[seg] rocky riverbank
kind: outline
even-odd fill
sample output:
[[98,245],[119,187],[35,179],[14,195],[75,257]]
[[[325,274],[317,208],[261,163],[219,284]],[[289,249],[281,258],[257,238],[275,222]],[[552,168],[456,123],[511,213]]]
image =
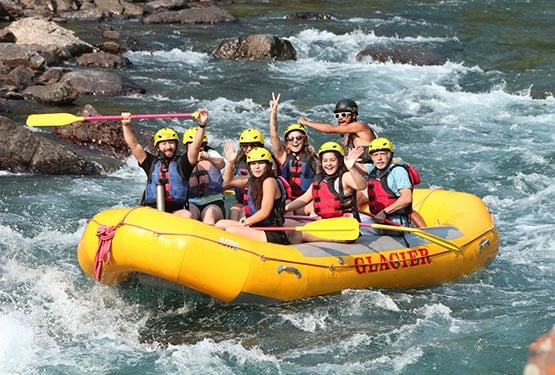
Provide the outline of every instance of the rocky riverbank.
[[[128,150],[122,143],[122,135],[118,124],[108,123],[89,124],[85,127],[79,124],[68,126],[63,129],[54,128],[52,135],[67,142],[57,143],[16,125],[9,120],[10,104],[16,101],[33,101],[45,106],[69,106],[80,97],[91,95],[117,96],[145,94],[147,89],[125,79],[117,72],[131,63],[122,55],[132,48],[133,41],[122,39],[119,32],[99,23],[100,43],[93,43],[83,39],[74,32],[62,26],[67,21],[100,21],[108,19],[137,19],[146,24],[163,23],[211,24],[221,22],[237,22],[236,18],[228,12],[216,6],[218,2],[161,0],[138,3],[115,0],[101,0],[84,2],[70,1],[37,1],[15,2],[8,0],[0,0],[0,19],[8,23],[0,32],[0,114],[8,116],[0,119],[0,134],[5,141],[0,147],[1,156],[0,169],[10,171],[55,174],[99,174],[116,167],[118,163],[100,163],[90,160],[90,153],[81,154],[80,150],[96,151],[105,156],[120,159],[127,156]],[[267,34],[223,41],[214,53],[214,57],[224,59],[277,60],[296,59],[296,52],[289,42]],[[35,140],[41,151],[31,155],[16,153],[23,139]],[[59,157],[60,150],[66,150],[62,163],[54,163],[45,155],[55,155]],[[81,109],[80,115],[96,114],[95,108],[90,107]],[[80,147],[68,149],[67,141]],[[30,150],[38,148],[24,145]]]

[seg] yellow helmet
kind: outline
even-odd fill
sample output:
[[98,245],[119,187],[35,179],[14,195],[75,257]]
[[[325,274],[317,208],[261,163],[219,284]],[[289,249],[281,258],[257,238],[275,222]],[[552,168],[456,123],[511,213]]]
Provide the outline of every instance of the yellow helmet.
[[324,152],[332,151],[337,152],[342,156],[346,155],[344,153],[344,149],[342,146],[335,142],[330,141],[325,143],[320,146],[318,153],[319,157]]
[[264,138],[262,134],[259,130],[252,128],[248,128],[241,133],[239,142],[242,143],[260,143],[262,146],[264,143]]
[[[198,131],[198,127],[194,127],[186,130],[183,136],[183,144],[187,144],[192,143]],[[202,143],[208,143],[208,138],[205,131],[205,133],[203,137]]]
[[249,163],[257,161],[266,161],[270,163],[270,164],[273,163],[273,159],[270,152],[266,148],[260,147],[256,147],[249,152],[247,156],[247,163]]
[[159,142],[165,141],[174,140],[178,142],[179,140],[177,133],[174,129],[170,128],[161,128],[155,133],[154,138],[154,146],[156,147]]
[[371,154],[378,151],[389,151],[393,153],[394,152],[394,148],[391,142],[386,138],[381,137],[373,140],[370,144],[368,148],[368,153]]
[[298,131],[302,132],[305,136],[308,136],[306,129],[303,125],[296,123],[290,125],[285,129],[284,134],[285,139],[289,133],[293,131]]

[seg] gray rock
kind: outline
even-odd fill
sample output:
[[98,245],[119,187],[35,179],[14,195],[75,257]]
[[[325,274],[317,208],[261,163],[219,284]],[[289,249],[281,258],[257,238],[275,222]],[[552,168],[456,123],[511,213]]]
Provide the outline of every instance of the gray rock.
[[0,136],[3,140],[0,144],[0,170],[6,170],[12,172],[25,172],[62,175],[96,175],[100,174],[100,170],[97,166],[76,153],[29,130],[22,126],[18,126],[12,121],[6,117],[0,116]]
[[187,0],[155,0],[153,1],[148,1],[144,6],[144,10],[149,13],[154,13],[164,11],[171,11],[180,10],[184,9],[189,8],[187,4]]
[[29,86],[34,85],[33,78],[35,76],[35,72],[27,66],[22,65],[15,68],[8,73],[5,81],[8,85],[12,85],[18,89],[18,90],[22,90]]
[[441,65],[445,63],[445,59],[432,50],[423,48],[407,47],[396,47],[370,46],[358,53],[355,59],[359,62],[363,62],[367,61],[372,62],[390,62],[400,64],[406,64],[422,66],[435,65]]
[[244,38],[239,38],[226,40],[220,43],[213,55],[214,57],[223,59],[234,60],[240,60],[244,59],[249,60],[296,60],[297,56],[295,49],[289,41],[278,38],[269,34],[258,34],[248,36]]
[[287,14],[284,18],[284,19],[291,20],[338,20],[335,16],[328,14],[320,12],[297,12],[295,13]]
[[93,95],[98,95],[98,94],[110,96],[122,95],[140,93],[145,93],[144,89],[133,83],[128,81],[124,81],[119,75],[113,72],[93,70],[77,70],[65,74],[62,78],[61,82],[70,81],[72,85],[80,94]]
[[25,45],[32,46],[38,51],[48,50],[49,46],[51,51],[55,51],[56,55],[62,60],[85,53],[93,51],[93,46],[83,41],[76,36],[74,32],[66,29],[53,22],[38,18],[33,17],[18,20],[11,23],[6,29],[15,35],[17,45]]
[[47,105],[56,105],[58,106],[69,105],[79,98],[79,92],[72,85],[70,81],[63,81],[51,85],[43,86],[35,86],[27,87],[22,93],[27,97],[31,97],[39,103]]
[[23,9],[19,3],[15,1],[9,0],[0,0],[0,19],[4,21],[11,21],[17,19],[23,15]]
[[20,66],[27,66],[34,70],[43,70],[46,61],[44,57],[42,56],[29,46],[12,44],[13,43],[0,43],[0,63],[1,63],[11,68],[16,68]]
[[[58,138],[70,142],[74,144],[118,159],[122,159],[130,155],[129,149],[123,137],[120,121],[110,121],[106,122],[94,121],[89,121],[85,122],[79,122],[66,126],[56,127],[52,129],[52,134]],[[93,106],[88,104],[77,114],[80,116],[96,116],[100,115]],[[152,138],[152,134],[150,134],[150,141]]]
[[177,11],[168,11],[158,12],[143,18],[143,22],[146,24],[169,23],[201,24],[212,24],[222,22],[237,22],[236,18],[228,12],[219,8],[212,6],[204,7],[185,9]]

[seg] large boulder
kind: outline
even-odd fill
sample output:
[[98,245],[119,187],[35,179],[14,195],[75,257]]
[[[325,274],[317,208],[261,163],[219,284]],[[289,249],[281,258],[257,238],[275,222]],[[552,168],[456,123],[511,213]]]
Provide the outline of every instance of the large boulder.
[[98,52],[84,54],[77,58],[77,63],[82,66],[90,67],[94,67],[109,68],[118,69],[126,66],[131,64],[129,59],[119,55],[102,51]]
[[73,87],[81,94],[88,95],[101,95],[112,96],[132,94],[145,94],[145,89],[140,87],[132,82],[123,80],[121,76],[113,72],[96,70],[77,70],[64,74],[60,82],[69,81]]
[[220,43],[213,55],[217,58],[233,60],[258,60],[262,61],[273,60],[296,60],[297,56],[296,51],[290,42],[276,37],[269,34],[256,34],[241,38],[229,39]]
[[70,81],[66,81],[44,86],[39,86],[41,85],[27,87],[23,92],[24,96],[33,98],[35,100],[39,103],[47,105],[55,105],[60,106],[69,105],[79,98],[79,92],[72,85]]
[[143,18],[143,22],[147,24],[168,23],[202,24],[211,24],[223,22],[235,22],[238,20],[232,15],[226,11],[214,6],[207,7],[200,7],[187,9],[166,11],[157,12],[148,16]]
[[94,164],[88,161],[76,153],[21,126],[16,125],[15,123],[6,117],[0,116],[0,136],[3,140],[0,144],[0,170],[4,170],[12,172],[25,172],[62,175],[96,175],[100,174],[100,169]]
[[78,56],[84,53],[92,52],[94,48],[91,44],[85,42],[77,37],[74,32],[66,29],[53,22],[38,18],[32,17],[30,18],[25,18],[12,22],[6,29],[10,32],[15,35],[17,45],[27,45],[32,47],[38,51],[45,51],[56,54],[56,56],[62,60],[66,60],[74,56]]

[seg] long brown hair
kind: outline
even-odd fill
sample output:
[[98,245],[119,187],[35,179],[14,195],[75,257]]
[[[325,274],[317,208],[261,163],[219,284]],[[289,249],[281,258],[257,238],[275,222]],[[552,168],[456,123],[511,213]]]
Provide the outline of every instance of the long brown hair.
[[265,161],[265,171],[261,176],[257,178],[251,175],[248,182],[251,194],[252,199],[254,204],[257,209],[260,209],[262,200],[263,192],[263,184],[265,180],[270,177],[276,177],[275,171],[273,169],[271,163]]

